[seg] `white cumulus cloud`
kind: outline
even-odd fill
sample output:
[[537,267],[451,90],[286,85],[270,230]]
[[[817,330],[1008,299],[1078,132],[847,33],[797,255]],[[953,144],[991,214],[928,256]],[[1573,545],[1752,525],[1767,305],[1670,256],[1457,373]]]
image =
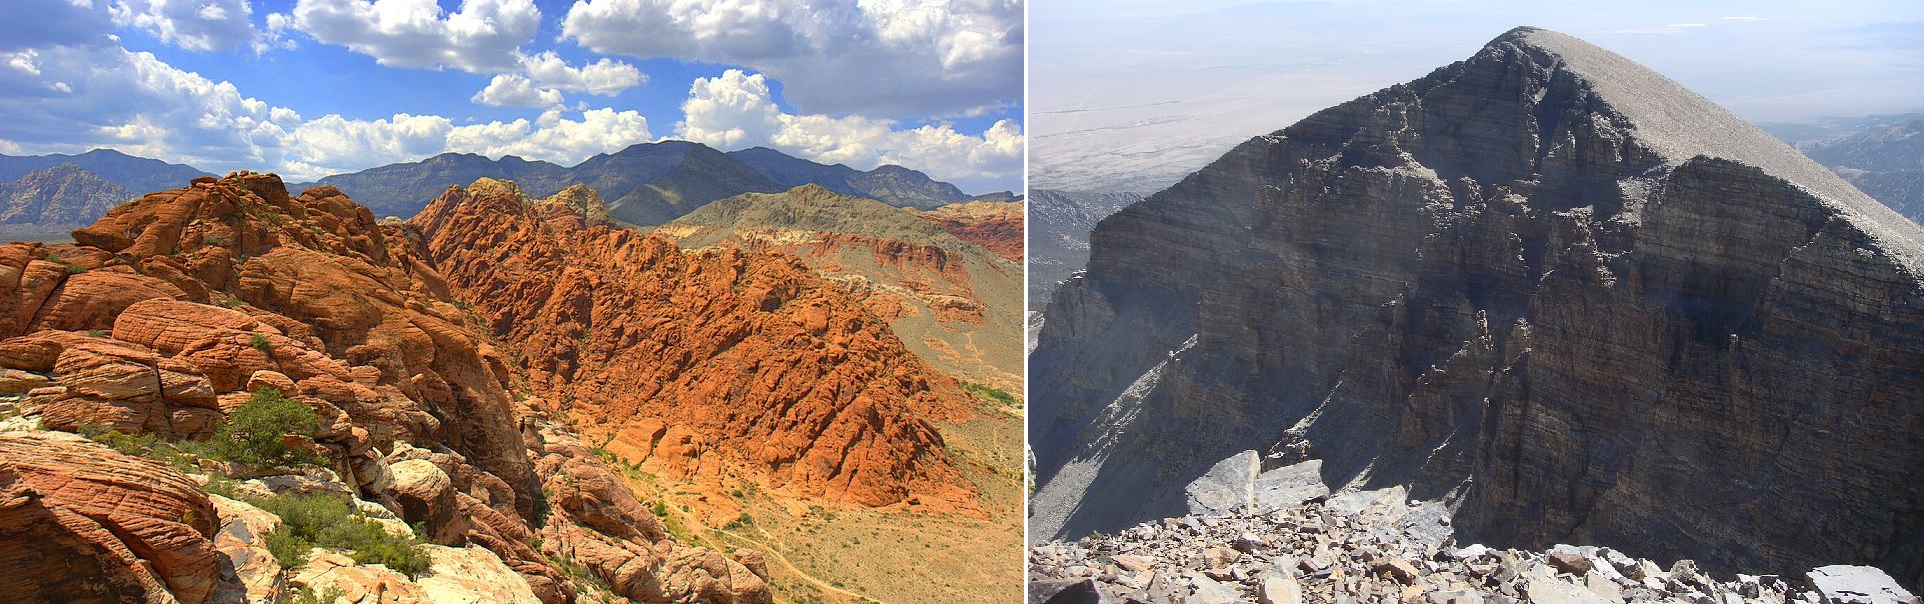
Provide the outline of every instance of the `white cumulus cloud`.
[[304,180],[452,151],[498,156],[508,154],[569,164],[654,138],[639,112],[594,109],[566,112],[556,107],[535,118],[458,125],[443,116],[399,114],[383,119],[350,119],[331,114],[307,120],[293,110],[243,95],[234,85],[175,68],[149,53],[99,46],[58,46],[27,53],[0,54],[0,112],[13,118],[0,122],[0,141],[23,153],[74,152],[109,145],[131,154],[186,163],[215,172],[239,169],[275,171],[292,180]]
[[485,88],[471,97],[471,101],[496,106],[545,107],[563,105],[563,92],[583,92],[605,96],[612,96],[647,81],[646,75],[630,64],[607,58],[577,68],[571,66],[554,52],[548,51],[533,56],[517,55],[518,72],[495,75]]
[[821,163],[844,163],[861,170],[884,164],[904,165],[978,191],[984,183],[1007,182],[1021,173],[1024,135],[1019,125],[1003,119],[978,135],[960,132],[948,125],[930,125],[898,130],[896,121],[855,116],[837,117],[816,114],[800,115],[784,113],[775,102],[763,74],[747,74],[739,70],[729,70],[719,77],[696,79],[682,108],[686,118],[675,126],[677,137],[729,150],[762,145]]
[[784,83],[784,98],[806,112],[907,116],[960,111],[1020,98],[1022,89],[1023,9],[1021,0],[720,0],[577,0],[563,21],[562,37],[602,53],[747,65]]
[[570,92],[587,92],[592,94],[608,96],[644,83],[647,79],[637,68],[625,62],[604,58],[579,68],[571,67],[553,51],[547,51],[534,56],[522,56],[517,59],[523,74],[539,86]]
[[109,9],[114,25],[121,27],[134,27],[147,32],[161,41],[187,50],[206,51],[229,49],[251,41],[257,36],[249,20],[252,10],[247,0],[115,0]]
[[471,97],[472,102],[496,106],[535,107],[549,107],[563,104],[563,96],[559,90],[539,87],[527,78],[517,74],[503,74],[494,76],[486,87]]
[[456,12],[446,13],[435,0],[300,0],[292,11],[292,26],[319,42],[344,46],[355,52],[374,57],[381,65],[404,68],[452,68],[475,73],[502,73],[514,68],[517,62],[518,48],[533,39],[542,16],[531,0],[462,0]]

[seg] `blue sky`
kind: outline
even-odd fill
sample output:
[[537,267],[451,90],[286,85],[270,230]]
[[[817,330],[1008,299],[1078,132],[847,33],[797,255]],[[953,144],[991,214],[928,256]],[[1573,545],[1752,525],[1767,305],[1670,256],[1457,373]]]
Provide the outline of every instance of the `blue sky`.
[[804,158],[867,169],[886,162],[907,165],[976,192],[1020,187],[1023,136],[1022,97],[1023,6],[1016,0],[938,2],[597,0],[7,0],[0,10],[0,154],[72,152],[104,146],[212,170],[271,170],[301,180],[452,151],[518,155],[566,164],[641,142],[671,138],[702,141],[724,150],[767,145]]
[[1031,6],[1029,123],[1034,187],[1159,189],[1254,134],[1280,129],[1316,111],[1467,58],[1491,39],[1518,25],[1535,25],[1569,34],[1638,61],[1754,122],[1800,122],[1828,118],[1924,111],[1924,10],[1913,0],[1807,2],[1778,0],[1608,1],[1568,0],[1368,0],[1253,2],[1246,0],[1047,0]]

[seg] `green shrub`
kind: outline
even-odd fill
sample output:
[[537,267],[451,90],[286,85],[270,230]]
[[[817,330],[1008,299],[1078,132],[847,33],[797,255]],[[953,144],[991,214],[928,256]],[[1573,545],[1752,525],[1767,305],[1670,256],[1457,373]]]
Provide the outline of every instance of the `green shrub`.
[[101,338],[105,338],[110,337],[106,331],[98,329],[92,329],[87,332],[90,337]]
[[427,570],[432,564],[431,555],[414,548],[418,541],[414,538],[391,534],[378,523],[359,514],[346,498],[324,494],[286,496],[251,502],[282,519],[283,525],[267,536],[268,548],[282,566],[291,570],[304,564],[303,555],[313,547],[348,550],[350,558],[361,564],[381,564],[412,578]]
[[532,511],[531,526],[537,529],[544,528],[552,512],[550,501],[554,495],[552,489],[544,487],[540,492],[535,495],[532,505]]
[[65,271],[69,274],[81,274],[89,271],[86,267],[70,263],[63,259],[50,257],[46,259],[62,266]]
[[984,384],[969,382],[961,382],[964,389],[977,399],[989,404],[1017,408],[1021,406],[1017,397],[1003,390]]
[[289,467],[300,464],[323,464],[326,460],[307,452],[290,449],[283,442],[283,435],[298,435],[312,437],[320,433],[320,426],[312,409],[303,403],[286,398],[276,389],[263,387],[255,392],[248,402],[236,408],[217,430],[213,439],[214,457],[262,468]]
[[78,433],[94,441],[108,446],[125,455],[147,458],[169,464],[182,471],[193,470],[193,465],[176,444],[167,442],[151,434],[138,434],[115,430],[109,430],[91,426],[83,426],[78,429]]
[[271,352],[274,347],[273,343],[264,335],[257,333],[250,335],[250,345],[254,348],[263,352]]
[[310,587],[305,586],[295,591],[289,596],[280,601],[285,604],[333,604],[338,600],[344,598],[346,594],[339,587],[330,585],[325,589],[317,593]]
[[301,568],[304,564],[304,555],[312,548],[313,544],[299,537],[292,531],[276,529],[266,537],[267,548],[281,566],[291,570]]
[[228,477],[217,475],[210,475],[207,482],[202,485],[202,490],[207,493],[221,496],[230,499],[239,500],[243,499],[234,489],[236,481]]

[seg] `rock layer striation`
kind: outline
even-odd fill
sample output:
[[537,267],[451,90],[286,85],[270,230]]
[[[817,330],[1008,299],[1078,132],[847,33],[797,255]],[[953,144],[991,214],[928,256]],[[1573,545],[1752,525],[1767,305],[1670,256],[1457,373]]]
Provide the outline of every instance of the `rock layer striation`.
[[1241,449],[1319,460],[1326,485],[1405,486],[1418,499],[1449,499],[1461,534],[1489,544],[1537,550],[1558,542],[1591,543],[1666,562],[1690,557],[1708,568],[1795,573],[1819,563],[1870,564],[1915,587],[1924,577],[1924,533],[1917,532],[1924,493],[1924,401],[1924,231],[1754,127],[1661,76],[1610,52],[1555,32],[1522,27],[1496,39],[1467,60],[1327,110],[1246,143],[1180,183],[1104,220],[1092,236],[1089,270],[1054,293],[1031,365],[1038,488],[1032,532],[1043,538],[1109,531],[1183,511],[1182,486]]
[[728,248],[681,251],[671,240],[588,220],[571,204],[529,199],[513,183],[483,179],[467,187],[452,187],[411,221],[429,258],[444,270],[449,288],[491,320],[495,333],[518,350],[534,389],[574,416],[592,422],[583,428],[626,460],[681,478],[720,476],[735,467],[745,467],[795,496],[867,506],[911,502],[942,509],[974,509],[974,499],[942,449],[943,441],[931,422],[963,420],[970,414],[962,388],[909,353],[881,318],[865,309],[848,290],[824,279],[793,256]]

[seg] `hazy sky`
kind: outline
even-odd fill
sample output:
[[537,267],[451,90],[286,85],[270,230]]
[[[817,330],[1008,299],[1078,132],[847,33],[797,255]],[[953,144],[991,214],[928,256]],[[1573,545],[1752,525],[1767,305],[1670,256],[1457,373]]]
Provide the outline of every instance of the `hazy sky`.
[[1019,188],[1021,175],[1023,7],[1021,0],[907,1],[839,0],[698,1],[694,0],[81,0],[0,0],[0,154],[32,154],[106,147],[219,172],[241,168],[276,171],[298,180],[453,151],[543,159],[571,165],[592,155],[662,138],[697,140],[728,150],[760,145],[814,160],[866,169],[881,163],[903,163],[974,192]]
[[1790,121],[1924,110],[1924,6],[1908,1],[1874,2],[1494,2],[1426,1],[1249,3],[1217,0],[1037,0],[1030,14],[1032,181],[1038,186],[1085,188],[1142,188],[1144,182],[1164,184],[1210,160],[1248,136],[1284,127],[1314,111],[1396,83],[1415,79],[1438,67],[1467,58],[1489,40],[1517,25],[1535,25],[1571,34],[1645,64],[1753,121]]

